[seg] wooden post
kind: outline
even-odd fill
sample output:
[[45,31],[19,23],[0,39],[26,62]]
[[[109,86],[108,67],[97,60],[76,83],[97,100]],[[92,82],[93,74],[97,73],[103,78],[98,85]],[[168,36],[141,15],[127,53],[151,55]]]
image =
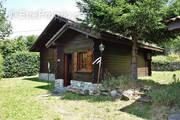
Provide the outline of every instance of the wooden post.
[[57,45],[57,60],[56,73],[56,79],[64,79],[64,50],[63,46],[62,46],[58,44]]
[[98,89],[99,85],[98,85],[100,81],[101,70],[101,66],[102,62],[101,64],[102,59],[102,57],[100,60],[98,72],[98,76],[96,89],[96,95],[98,95]]

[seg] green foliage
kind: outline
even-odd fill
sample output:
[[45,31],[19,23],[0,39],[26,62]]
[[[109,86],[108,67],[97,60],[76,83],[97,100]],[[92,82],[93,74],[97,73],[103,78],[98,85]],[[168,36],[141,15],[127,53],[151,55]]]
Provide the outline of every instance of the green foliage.
[[3,76],[3,72],[4,74],[3,69],[3,58],[0,52],[0,78],[4,77]]
[[102,84],[104,88],[111,89],[121,88],[124,89],[136,87],[134,85],[136,84],[132,82],[129,76],[122,76],[124,75],[117,77],[109,77],[102,81]]
[[27,47],[28,49],[33,45],[37,38],[37,36],[33,35],[29,35],[31,36],[28,36],[25,38],[27,42]]
[[176,78],[176,75],[173,75],[172,79],[175,80],[171,83],[170,84],[170,85],[162,87],[160,87],[150,92],[149,93],[150,97],[152,98],[152,102],[155,104],[168,105],[180,104],[180,95],[178,91],[180,91],[180,83],[179,79]]
[[12,77],[27,76],[36,75],[39,71],[39,55],[38,53],[34,53],[26,52],[27,51],[21,52],[19,52],[21,51],[14,53],[9,56],[6,57],[4,63],[4,77]]
[[0,1],[0,40],[3,40],[4,38],[9,36],[12,31],[11,30],[11,25],[9,21],[7,20],[6,15],[6,10],[3,6],[3,1]]
[[174,63],[179,62],[180,62],[180,57],[179,56],[174,54],[171,54],[167,56],[159,55],[161,56],[153,56],[152,59],[152,64],[156,64],[163,65],[164,64],[165,65],[170,64],[174,62]]
[[159,43],[158,46],[163,47],[165,49],[165,53],[166,55],[171,54],[179,54],[180,52],[180,36],[175,37],[177,38],[171,39],[170,40],[170,41],[162,43]]
[[13,40],[6,40],[0,41],[0,49],[4,58],[12,54],[13,53],[17,52],[18,51],[27,51],[26,41],[24,40],[22,36],[20,37],[19,37]]
[[[80,21],[82,21],[82,23],[93,25],[92,27],[96,30],[100,31],[104,31],[109,30],[113,32],[121,34],[125,36],[132,36],[139,40],[144,41],[146,41],[152,43],[158,43],[161,41],[163,41],[173,37],[175,32],[168,31],[167,27],[163,21],[175,16],[180,13],[180,6],[178,1],[173,4],[168,8],[165,4],[166,4],[167,0],[132,0],[134,1],[128,0],[82,0],[79,2],[77,2],[78,7],[79,7],[81,12],[85,14],[85,19]],[[172,12],[175,11],[177,12]]]

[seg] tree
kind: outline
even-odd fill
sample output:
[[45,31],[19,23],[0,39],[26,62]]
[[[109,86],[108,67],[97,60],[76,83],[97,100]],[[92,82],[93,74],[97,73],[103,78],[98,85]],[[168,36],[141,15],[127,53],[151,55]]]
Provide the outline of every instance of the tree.
[[[179,2],[177,1],[171,5],[170,9],[166,6],[167,0],[80,0],[77,4],[81,12],[85,15],[85,19],[80,22],[93,26],[92,27],[93,29],[98,31],[99,32],[105,31],[109,30],[113,32],[118,33],[127,37],[131,37],[132,39],[132,47],[131,74],[131,78],[133,81],[137,81],[137,51],[138,47],[137,43],[138,39],[140,41],[152,43],[156,43],[168,40],[173,37],[175,36],[172,31],[168,31],[167,27],[163,21],[164,20],[169,19],[169,18],[174,16],[175,18],[176,13],[180,14],[180,10]],[[179,7],[174,8],[174,6],[179,6]],[[172,11],[176,9],[176,12]]]
[[26,37],[27,45],[28,49],[33,45],[37,38],[37,36],[33,35],[28,36]]
[[12,54],[12,53],[16,53],[18,51],[27,51],[27,43],[21,35],[20,37],[13,39],[0,41],[0,50],[4,58]]
[[4,38],[9,36],[12,31],[11,30],[11,25],[9,21],[7,20],[6,15],[6,10],[3,6],[3,1],[0,1],[0,40],[4,40]]

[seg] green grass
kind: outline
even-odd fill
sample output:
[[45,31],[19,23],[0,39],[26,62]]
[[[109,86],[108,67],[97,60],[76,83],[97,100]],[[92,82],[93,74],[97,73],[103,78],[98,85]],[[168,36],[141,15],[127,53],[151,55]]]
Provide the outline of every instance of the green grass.
[[[65,99],[60,99],[56,96],[43,97],[42,95],[46,94],[53,89],[53,82],[50,87],[49,87],[47,82],[41,81],[36,78],[38,77],[21,77],[23,78],[1,79],[0,82],[0,120],[143,120],[152,119],[156,120],[161,119],[163,120],[167,118],[168,114],[173,113],[180,111],[178,106],[176,107],[159,106],[139,103],[133,100],[129,101],[121,101],[118,99],[114,99],[107,97],[97,96],[99,97],[87,96],[81,96],[69,93],[65,93]],[[153,77],[146,77],[140,78],[140,82],[152,86],[167,85],[172,81],[172,77],[175,73],[180,79],[180,71],[176,71],[174,72],[153,72]]]

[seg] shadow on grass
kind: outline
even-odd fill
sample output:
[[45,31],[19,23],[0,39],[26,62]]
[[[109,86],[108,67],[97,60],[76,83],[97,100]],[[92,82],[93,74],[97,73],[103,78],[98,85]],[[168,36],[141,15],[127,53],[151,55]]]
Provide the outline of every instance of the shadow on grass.
[[22,80],[27,80],[37,82],[42,82],[47,83],[49,82],[45,80],[41,80],[37,77],[28,77],[30,78],[25,78]]
[[[180,82],[176,82],[169,84],[161,84],[151,79],[143,79],[143,78],[138,80],[138,83],[145,86],[149,86],[153,89],[149,92],[145,92],[146,95],[148,95],[148,98],[152,100],[153,103],[151,104],[143,103],[136,101],[133,103],[119,110],[122,112],[125,112],[136,116],[142,118],[146,119],[151,120],[154,115],[160,114],[161,113],[154,112],[153,104],[157,104],[160,108],[162,106],[173,107],[173,105],[178,104],[178,101],[176,101],[171,105],[167,106],[168,102],[170,102],[169,100],[173,101],[176,98],[172,99],[170,98],[173,97],[177,97],[179,96],[175,96],[174,93],[179,91],[180,86]],[[166,119],[167,115],[168,114],[164,114],[163,118],[161,119]],[[151,95],[153,92],[153,96],[150,97],[150,93]],[[164,100],[166,101],[161,101]]]
[[31,77],[27,78],[22,79],[24,80],[30,81],[37,82],[47,83],[47,85],[37,86],[34,88],[44,89],[49,91],[50,92],[54,90],[54,82],[52,81],[41,80],[37,77]]
[[84,100],[90,102],[102,102],[111,101],[115,101],[115,99],[110,97],[102,96],[101,95],[97,96],[83,96],[71,93],[69,93],[65,92],[64,95],[64,97],[65,95],[64,100],[75,100],[79,101],[80,100]]
[[134,103],[125,107],[119,110],[122,112],[125,112],[136,116],[141,118],[148,119],[153,119],[151,118],[152,116],[152,105],[148,104],[146,104],[135,101]]

